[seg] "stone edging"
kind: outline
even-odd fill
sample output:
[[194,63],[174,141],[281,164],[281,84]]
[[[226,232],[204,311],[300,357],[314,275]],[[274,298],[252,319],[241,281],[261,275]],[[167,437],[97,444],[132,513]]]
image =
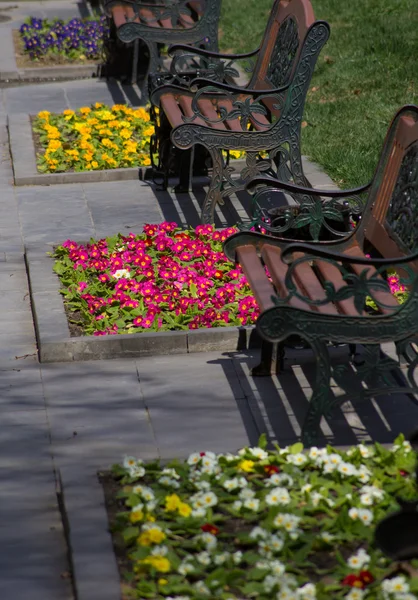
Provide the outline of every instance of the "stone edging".
[[[8,129],[14,176],[14,182],[16,186],[33,185],[50,185],[68,183],[86,183],[112,181],[143,180],[151,178],[151,169],[147,167],[123,168],[92,171],[57,173],[39,173],[36,164],[36,154],[29,114],[19,113],[8,115]],[[245,160],[239,159],[232,162],[237,175],[245,165]]]
[[38,81],[40,82],[54,80],[53,81],[94,78],[98,76],[100,66],[96,64],[88,65],[64,65],[49,67],[39,67],[19,69],[8,71],[0,71],[0,81],[7,82],[13,82],[17,81],[21,82]]
[[42,363],[140,357],[159,355],[217,351],[222,352],[242,350],[258,344],[254,326],[242,327],[203,328],[195,330],[158,332],[101,336],[71,337],[65,312],[62,298],[59,292],[60,284],[58,277],[52,270],[52,261],[44,251],[26,249],[25,256],[30,288],[32,308],[38,344],[39,358]]

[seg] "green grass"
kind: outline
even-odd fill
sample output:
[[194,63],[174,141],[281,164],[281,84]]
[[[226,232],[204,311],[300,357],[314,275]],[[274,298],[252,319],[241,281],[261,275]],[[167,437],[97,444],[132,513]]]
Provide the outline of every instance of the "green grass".
[[[313,0],[316,18],[328,21],[331,27],[331,37],[319,58],[305,108],[305,119],[308,124],[303,130],[302,151],[322,166],[340,186],[347,187],[367,182],[372,177],[389,123],[398,108],[405,104],[418,104],[418,0]],[[256,48],[261,38],[273,0],[223,0],[222,29],[221,45],[225,49],[243,51]]]

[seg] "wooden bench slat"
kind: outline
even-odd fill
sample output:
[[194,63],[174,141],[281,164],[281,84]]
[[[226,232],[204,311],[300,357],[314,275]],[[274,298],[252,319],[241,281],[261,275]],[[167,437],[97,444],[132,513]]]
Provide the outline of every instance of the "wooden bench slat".
[[149,27],[160,28],[160,24],[157,19],[156,15],[149,9],[140,9],[139,12],[139,20],[138,17],[135,21],[139,23],[142,22]]
[[133,9],[129,6],[125,6],[117,5],[112,8],[112,15],[116,28],[118,28],[127,22],[127,19],[133,16]]
[[[373,290],[373,295],[376,300],[393,308],[378,307],[383,314],[392,314],[395,309],[399,308],[399,303],[393,294],[389,291]],[[356,257],[367,258],[358,245],[346,250],[346,254],[350,256]],[[352,264],[352,268],[356,274],[360,275],[360,274],[365,268],[365,266],[360,264]],[[371,266],[367,268],[369,277],[377,274],[375,267]],[[378,278],[382,281],[385,281],[379,274]]]
[[273,307],[274,303],[271,297],[276,296],[275,291],[267,276],[258,256],[254,246],[243,246],[237,249],[237,258],[252,290],[260,310],[263,311]]
[[[288,267],[281,259],[281,252],[279,248],[265,244],[262,249],[261,255],[269,271],[278,294],[280,297],[285,298],[289,293],[285,284],[285,278]],[[289,301],[287,305],[304,310],[315,310],[314,307],[296,297],[292,297]],[[297,281],[296,283],[297,289],[303,296],[303,291]]]
[[[213,120],[219,119],[219,116],[212,103],[209,99],[201,99],[198,101],[198,105],[202,113],[207,117]],[[227,129],[224,122],[220,122],[216,123],[208,123],[212,128],[223,131]],[[190,108],[191,106],[191,98],[190,100]]]
[[[341,271],[334,265],[325,261],[317,260],[313,263],[319,271],[325,282],[326,280],[334,284],[336,291],[348,285],[344,280]],[[357,316],[360,314],[366,314],[365,312],[359,313],[355,307],[353,298],[348,298],[348,299],[337,302],[335,304],[339,312],[345,315],[353,316]]]

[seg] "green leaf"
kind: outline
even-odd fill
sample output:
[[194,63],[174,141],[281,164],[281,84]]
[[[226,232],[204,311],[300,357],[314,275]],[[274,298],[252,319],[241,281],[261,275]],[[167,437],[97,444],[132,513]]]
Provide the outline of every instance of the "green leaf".
[[289,447],[289,450],[291,454],[297,454],[302,452],[304,448],[303,444],[299,442],[298,442]]
[[267,437],[265,433],[263,433],[259,438],[258,443],[258,447],[259,447],[265,450],[267,446]]
[[123,530],[122,535],[125,542],[128,543],[133,540],[137,538],[139,534],[139,528],[134,526],[130,526]]

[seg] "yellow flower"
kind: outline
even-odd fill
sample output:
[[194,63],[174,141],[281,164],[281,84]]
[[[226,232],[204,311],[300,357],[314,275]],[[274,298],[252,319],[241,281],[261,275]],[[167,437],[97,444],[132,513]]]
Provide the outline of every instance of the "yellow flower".
[[125,128],[120,131],[120,136],[125,139],[129,139],[131,136],[131,131],[129,129]]
[[149,122],[150,121],[150,117],[148,112],[143,108],[139,108],[133,112],[133,116],[139,119],[141,119],[145,121],[145,122]]
[[178,512],[181,516],[185,517],[189,517],[192,511],[191,507],[188,504],[181,502],[178,507]]
[[62,145],[61,141],[53,139],[49,142],[48,146],[48,150],[53,151],[55,151],[62,147]]
[[93,158],[93,154],[90,152],[86,152],[83,157],[86,161],[91,162],[92,158]]
[[67,109],[63,111],[63,115],[65,116],[65,120],[70,120],[75,113],[71,110],[69,109]]
[[155,133],[155,129],[153,125],[151,125],[149,126],[143,130],[143,135],[147,137],[149,137]]
[[98,102],[96,102],[94,106],[97,109],[101,108],[103,105],[102,103]]
[[41,119],[48,120],[50,115],[50,112],[46,111],[42,111],[38,113],[38,117]]
[[159,555],[153,555],[155,556],[150,556],[141,561],[145,564],[149,564],[153,567],[160,572],[166,572],[170,571],[171,566],[170,562],[166,557]]
[[84,115],[86,115],[90,113],[91,112],[91,108],[87,107],[83,107],[81,108],[80,109],[80,113]]
[[106,147],[112,147],[112,143],[110,139],[106,138],[105,138],[101,140],[101,144]]
[[166,504],[165,509],[167,511],[173,511],[177,510],[177,509],[181,503],[181,500],[177,494],[171,494],[173,495],[166,496],[165,501]]
[[97,112],[97,117],[102,120],[106,120],[109,121],[113,119],[113,117],[112,113],[108,110],[104,110]]
[[141,160],[142,165],[145,166],[150,166],[151,164],[151,160],[149,156],[144,156]]
[[230,156],[236,159],[238,159],[245,153],[243,152],[234,150],[230,150],[229,152]]
[[158,584],[162,586],[167,584],[168,582],[168,580],[163,578],[159,578],[161,579],[158,579]]
[[140,521],[144,518],[144,514],[142,510],[135,510],[130,513],[130,521],[133,523]]
[[254,464],[256,464],[253,461],[249,460],[243,460],[238,464],[238,468],[246,472],[250,472],[253,471]]
[[56,165],[49,165],[49,169],[52,170],[56,170],[57,166],[56,168]]
[[137,540],[140,545],[145,546],[149,546],[152,544],[158,544],[162,542],[166,537],[165,533],[156,528],[152,528],[147,530],[143,531]]
[[95,168],[95,169],[99,167],[97,166],[99,166],[97,161],[92,161],[92,163],[91,163],[93,168]]

